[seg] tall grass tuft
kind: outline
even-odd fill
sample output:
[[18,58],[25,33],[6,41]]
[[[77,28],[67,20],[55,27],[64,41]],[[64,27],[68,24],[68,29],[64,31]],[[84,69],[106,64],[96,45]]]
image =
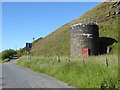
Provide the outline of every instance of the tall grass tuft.
[[[95,56],[79,58],[65,57],[59,57],[59,59],[57,59],[57,57],[37,57],[32,57],[32,60],[30,61],[28,61],[26,56],[21,57],[18,61],[17,64],[28,68],[39,73],[45,73],[54,77],[69,84],[70,85],[74,86],[78,88],[118,88],[118,59],[117,55],[103,55],[99,56]],[[106,57],[107,59],[107,65],[106,62]]]

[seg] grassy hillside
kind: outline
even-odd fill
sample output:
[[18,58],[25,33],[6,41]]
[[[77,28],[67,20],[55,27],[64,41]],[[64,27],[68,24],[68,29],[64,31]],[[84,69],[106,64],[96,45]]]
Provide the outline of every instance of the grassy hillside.
[[[99,31],[100,37],[108,37],[114,39],[118,41],[118,16],[120,12],[117,11],[117,9],[120,5],[115,3],[109,2],[105,3],[101,3],[95,7],[88,11],[84,14],[73,21],[77,21],[79,24],[79,20],[85,19],[88,18],[92,18],[98,21],[99,23],[98,22],[99,27]],[[33,45],[32,54],[36,56],[46,55],[49,56],[57,56],[55,55],[64,56],[68,56],[70,53],[70,23],[68,23],[59,28],[55,31],[50,34],[44,38],[42,39],[38,39],[37,41],[33,42]],[[117,51],[117,45],[119,44],[114,44],[112,43],[108,46],[112,47],[112,53],[116,53]],[[109,40],[105,40],[105,42],[110,43],[110,41]]]

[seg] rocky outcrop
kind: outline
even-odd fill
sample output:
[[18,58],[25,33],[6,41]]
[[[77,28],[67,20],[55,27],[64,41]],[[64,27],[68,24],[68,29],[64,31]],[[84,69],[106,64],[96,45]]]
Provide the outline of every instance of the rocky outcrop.
[[116,2],[113,3],[113,4],[108,7],[111,8],[116,8],[116,10],[114,11],[108,11],[110,12],[106,15],[106,19],[113,18],[115,17],[113,16],[120,14],[120,1]]
[[114,7],[118,8],[120,5],[120,1],[114,3],[108,8],[114,8]]

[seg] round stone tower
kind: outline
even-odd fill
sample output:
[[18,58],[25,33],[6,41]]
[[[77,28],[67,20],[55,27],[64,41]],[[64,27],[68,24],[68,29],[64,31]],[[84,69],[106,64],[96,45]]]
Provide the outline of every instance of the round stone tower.
[[93,23],[77,23],[79,24],[75,24],[71,25],[70,30],[70,56],[85,56],[94,55],[98,55],[99,53],[99,31],[98,33],[99,28],[97,24]]

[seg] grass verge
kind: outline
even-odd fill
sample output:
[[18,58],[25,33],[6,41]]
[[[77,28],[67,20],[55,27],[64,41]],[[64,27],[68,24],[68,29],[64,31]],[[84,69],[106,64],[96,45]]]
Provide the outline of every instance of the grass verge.
[[11,60],[8,58],[6,59],[1,61],[1,63],[9,62]]
[[79,58],[59,57],[39,57],[32,57],[32,60],[30,61],[27,60],[27,56],[20,57],[17,63],[17,65],[20,65],[28,68],[39,73],[45,73],[54,77],[69,84],[70,85],[74,86],[78,88],[118,88],[118,56],[116,55],[103,55],[99,56],[95,56]]

